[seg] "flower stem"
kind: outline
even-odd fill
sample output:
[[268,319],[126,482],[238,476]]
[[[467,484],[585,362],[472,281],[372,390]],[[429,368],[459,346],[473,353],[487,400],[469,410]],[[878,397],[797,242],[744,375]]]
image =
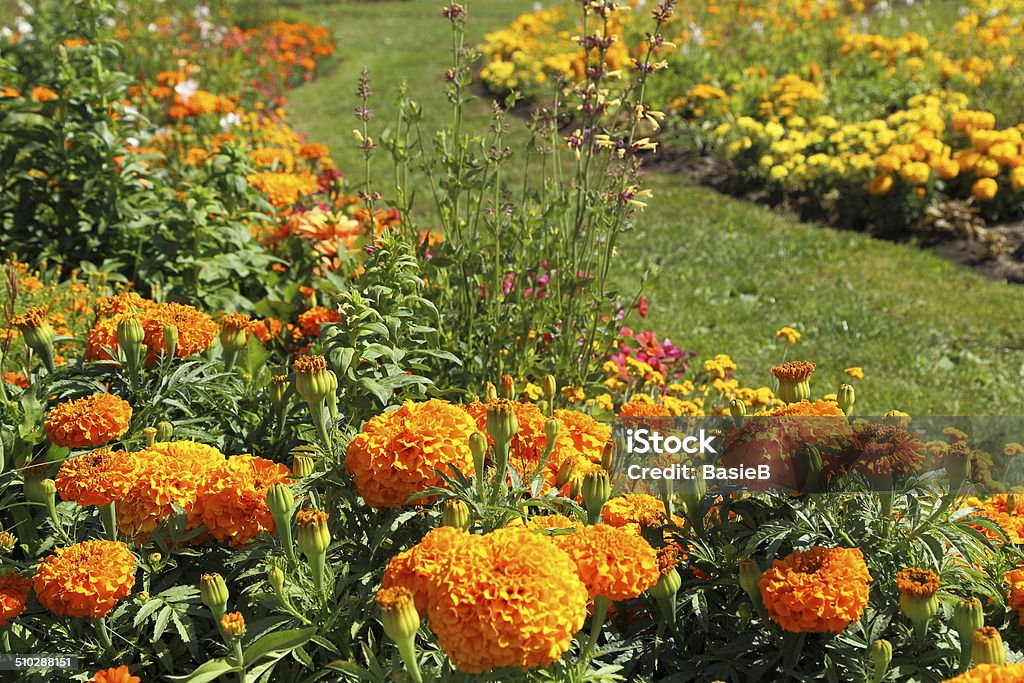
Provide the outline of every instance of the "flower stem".
[[105,533],[110,540],[117,540],[117,532],[116,517],[115,502],[113,501],[105,505],[99,506],[99,514]]
[[413,638],[399,640],[397,643],[400,655],[408,671],[410,677],[414,683],[422,683],[423,679],[418,664],[416,653],[415,642]]
[[582,674],[589,666],[593,651],[601,630],[604,624],[611,601],[606,596],[597,596],[594,600],[594,605],[590,631],[588,638],[580,657],[580,673]]
[[239,683],[245,683],[246,679],[246,670],[243,651],[241,642],[241,638],[234,638],[232,645],[237,668],[238,668],[238,677]]
[[105,617],[102,617],[93,621],[94,626],[101,643],[103,646],[105,651],[113,650],[113,645]]

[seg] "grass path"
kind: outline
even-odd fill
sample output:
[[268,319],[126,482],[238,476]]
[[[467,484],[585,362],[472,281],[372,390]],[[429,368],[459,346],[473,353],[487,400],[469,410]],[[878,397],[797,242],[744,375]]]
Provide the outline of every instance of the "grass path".
[[[658,269],[647,290],[651,305],[647,320],[632,320],[637,329],[652,329],[702,357],[727,352],[738,362],[741,381],[756,387],[770,382],[769,368],[782,354],[772,335],[782,324],[796,327],[805,335],[788,357],[814,359],[820,366],[812,385],[820,394],[836,389],[847,366],[862,365],[868,375],[858,387],[858,412],[874,415],[895,408],[918,414],[1020,414],[1024,400],[1024,286],[990,282],[927,251],[806,224],[766,208],[724,196],[673,174],[649,173],[646,179],[656,194],[634,231],[622,243],[618,277],[623,287],[636,286],[645,267]],[[448,27],[437,0],[382,0],[375,2],[305,4],[303,11],[336,32],[341,61],[321,79],[290,94],[291,122],[315,140],[328,144],[342,171],[360,180],[362,164],[353,140],[356,79],[364,63],[372,70],[376,114],[386,116],[402,79],[409,83],[410,95],[424,104],[428,131],[440,125],[448,110],[440,78],[448,62]],[[470,8],[472,42],[533,6],[531,0],[472,0]],[[483,132],[487,122],[488,104],[485,97],[472,108],[471,124]],[[513,135],[522,128],[513,121]]]

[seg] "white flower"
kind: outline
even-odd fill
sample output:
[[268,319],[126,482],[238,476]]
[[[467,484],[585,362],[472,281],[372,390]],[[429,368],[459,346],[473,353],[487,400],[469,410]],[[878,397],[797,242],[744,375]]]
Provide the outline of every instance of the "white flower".
[[198,83],[193,79],[188,79],[178,84],[174,87],[174,92],[180,96],[186,104],[198,89]]
[[222,130],[226,131],[235,126],[241,123],[241,116],[235,112],[230,112],[224,116],[219,120],[219,124]]

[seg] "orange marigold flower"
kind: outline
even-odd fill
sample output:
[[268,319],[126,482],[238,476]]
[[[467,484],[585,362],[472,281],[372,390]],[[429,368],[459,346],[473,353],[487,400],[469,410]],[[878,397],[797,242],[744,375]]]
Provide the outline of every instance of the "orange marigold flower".
[[27,377],[23,374],[11,371],[9,371],[4,373],[4,381],[9,384],[19,387],[23,389],[27,389],[29,385]]
[[914,598],[928,598],[935,594],[939,587],[939,577],[934,571],[918,568],[905,568],[896,574],[897,587],[899,592]]
[[605,524],[615,527],[622,527],[632,523],[642,527],[655,527],[660,526],[666,522],[666,513],[664,503],[653,495],[642,493],[630,493],[611,498],[606,502],[601,514],[602,520]]
[[[987,518],[997,523],[1011,543],[1018,544],[1024,543],[1024,505],[1017,504],[1014,511],[1009,510],[1007,494],[996,494],[983,501],[976,497],[970,497],[964,503],[963,508],[976,508],[974,512],[970,513],[969,517],[979,516]],[[980,531],[987,537],[996,540],[1002,541],[1003,539],[990,529],[979,525],[970,525]]]
[[813,401],[801,400],[801,401],[790,403],[770,411],[764,414],[776,417],[790,416],[811,417],[841,417],[846,416],[834,401]]
[[57,489],[62,499],[75,502],[84,507],[91,505],[102,506],[125,497],[133,486],[136,468],[135,457],[128,452],[102,448],[66,460],[61,466],[55,479]]
[[872,580],[860,550],[856,548],[827,548],[816,546],[806,551],[795,552],[780,560],[775,560],[759,581],[759,588],[769,617],[788,632],[841,632],[852,622],[859,619],[868,601],[868,583]]
[[10,621],[23,613],[30,593],[31,581],[14,572],[0,573],[0,628],[6,627]]
[[331,309],[321,306],[316,306],[304,312],[298,316],[298,328],[301,332],[302,336],[309,338],[315,338],[319,337],[320,329],[321,325],[330,322],[341,322],[341,317],[339,311],[335,309]]
[[40,563],[33,578],[33,586],[39,602],[46,608],[55,614],[63,616],[101,618],[111,611],[118,601],[129,594],[135,582],[135,558],[124,543],[106,540],[92,540],[61,548]]
[[181,506],[188,516],[190,528],[198,525],[196,502],[198,492],[208,479],[224,462],[225,456],[216,448],[191,441],[160,442],[135,454],[138,467],[134,484],[127,495],[116,507],[118,530],[124,535],[143,540],[166,518],[174,512],[173,505]]
[[132,407],[123,398],[110,394],[96,394],[91,396],[58,404],[48,413],[44,427],[47,437],[56,445],[73,449],[94,446],[101,446],[125,434],[129,430],[132,414]]
[[266,344],[280,337],[283,330],[283,322],[274,318],[269,318],[253,322],[250,328],[255,336],[261,343]]
[[154,365],[159,359],[160,355],[167,352],[163,331],[166,326],[174,327],[178,330],[177,357],[182,358],[203,352],[211,347],[219,332],[218,324],[209,316],[191,306],[175,303],[160,303],[150,309],[142,321],[145,332],[145,343],[148,349],[147,364]]
[[591,598],[602,596],[615,601],[635,598],[658,582],[659,568],[657,553],[646,540],[625,528],[619,528],[602,524],[585,527],[573,533],[554,537],[559,546],[571,557],[577,568],[578,575],[585,585]]
[[805,361],[788,361],[772,368],[771,371],[774,376],[781,381],[801,381],[807,379],[814,373],[816,366],[815,362]]
[[1011,608],[1017,612],[1020,625],[1024,625],[1024,569],[1015,569],[1005,574],[1005,581],[1009,584],[1008,603]]
[[[468,443],[469,436],[476,431],[476,423],[459,407],[438,399],[432,399],[425,402],[405,402],[401,408],[371,418],[349,444],[345,464],[355,480],[357,491],[370,506],[377,508],[397,508],[408,504],[410,496],[443,483],[434,470],[451,471],[456,468],[467,476],[474,472],[472,455]],[[430,502],[422,498],[415,503],[425,504]]]
[[[509,401],[516,416],[519,428],[517,433],[513,436],[510,446],[510,464],[523,476],[531,474],[537,466],[547,447],[547,437],[545,431],[546,417],[535,404],[521,401]],[[572,439],[566,430],[560,430],[557,436],[543,474],[548,485],[554,487],[559,468],[565,458],[575,455],[576,451]],[[464,408],[476,422],[476,430],[486,435],[489,443],[493,446],[493,440],[487,432],[487,408],[494,405],[490,401],[486,403],[474,402]]]
[[1024,683],[1024,663],[1001,665],[984,663],[977,665],[966,672],[953,678],[946,679],[943,683]]
[[456,668],[467,673],[480,673],[494,669],[509,667],[526,670],[550,665],[568,650],[574,634],[582,627],[586,613],[587,591],[575,574],[572,561],[551,539],[521,528],[503,528],[486,535],[470,535],[461,544],[460,551],[430,583],[434,595],[429,614],[430,625],[440,645]]
[[611,425],[599,422],[588,414],[573,410],[559,409],[554,412],[554,417],[561,423],[563,430],[572,441],[577,452],[592,463],[600,463],[605,447],[611,439]]
[[268,488],[276,483],[289,483],[291,470],[285,465],[249,455],[238,455],[230,457],[218,467],[212,470],[197,490],[195,506],[199,519],[217,541],[227,542],[234,547],[241,547],[262,532],[275,533],[275,523],[266,501]]
[[320,188],[316,176],[308,172],[289,173],[279,172],[262,172],[247,175],[247,181],[265,194],[272,205],[278,208],[288,207],[296,203],[301,197],[312,194]]
[[924,460],[925,446],[916,433],[912,432],[904,426],[879,423],[860,422],[855,425],[852,436],[843,452],[838,456],[838,460],[843,463],[843,470],[861,472],[864,476],[886,475],[900,476],[919,469]]
[[304,158],[311,159],[319,159],[325,157],[329,154],[329,150],[326,145],[319,143],[309,143],[301,146],[299,150],[299,155]]
[[418,613],[426,614],[432,601],[433,595],[430,587],[436,576],[445,570],[457,556],[462,556],[461,548],[469,536],[467,531],[453,527],[443,526],[428,532],[418,544],[392,558],[386,567],[382,583],[383,587],[404,587],[412,593]]
[[95,672],[89,683],[141,683],[140,677],[132,675],[127,665],[122,665],[118,667],[113,667]]
[[41,307],[34,307],[27,310],[22,314],[14,316],[11,320],[11,325],[23,331],[38,329],[47,322],[47,318],[45,308]]
[[30,96],[33,101],[41,103],[59,99],[59,95],[51,89],[41,86],[36,86],[31,91]]

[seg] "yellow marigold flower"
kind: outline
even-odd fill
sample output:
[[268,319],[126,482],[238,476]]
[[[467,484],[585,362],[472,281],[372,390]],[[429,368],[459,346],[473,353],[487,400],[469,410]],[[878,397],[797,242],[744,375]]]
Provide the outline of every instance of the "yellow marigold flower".
[[303,197],[314,193],[320,188],[315,175],[305,171],[296,173],[278,172],[263,172],[251,174],[247,177],[248,183],[263,192],[273,206],[280,209],[290,207]]
[[785,326],[776,331],[775,336],[778,339],[782,339],[786,341],[786,343],[791,345],[796,343],[802,336],[797,330],[791,327]]
[[523,392],[531,401],[539,400],[544,394],[542,387],[533,383],[527,382],[524,387]]
[[131,675],[129,667],[125,664],[120,666],[101,670],[95,673],[89,683],[141,683],[140,677]]
[[573,559],[580,578],[586,586],[591,598],[602,596],[615,601],[635,598],[656,583],[659,577],[659,568],[657,554],[647,541],[627,529],[602,524],[587,526],[570,534],[555,537],[556,542]]
[[84,507],[91,505],[102,506],[125,497],[134,485],[136,465],[134,456],[127,452],[104,448],[89,452],[67,460],[61,466],[55,479],[57,489],[62,499],[75,502]]
[[1024,663],[1001,665],[984,663],[979,664],[962,674],[946,680],[942,683],[1024,683]]
[[892,176],[888,175],[878,175],[871,180],[868,186],[868,191],[871,195],[878,196],[886,195],[891,189],[894,182]]
[[[371,418],[349,444],[345,464],[355,480],[357,491],[370,506],[377,508],[396,508],[409,504],[410,496],[443,483],[434,471],[457,469],[468,476],[473,473],[474,465],[467,439],[477,430],[476,422],[461,408],[442,400],[432,399],[425,402],[406,402],[400,409]],[[425,499],[417,499],[416,504],[430,503]]]
[[267,491],[274,483],[288,483],[292,477],[288,466],[249,455],[231,456],[218,467],[212,470],[197,489],[195,506],[200,520],[218,542],[227,542],[234,547],[241,547],[262,532],[275,533],[275,523],[267,502]]
[[578,454],[594,463],[600,463],[604,449],[611,438],[611,429],[610,425],[599,422],[589,415],[579,411],[559,409],[554,412],[554,416],[561,424],[562,430],[571,441]]
[[453,527],[443,526],[430,531],[418,544],[392,558],[386,567],[382,583],[383,587],[404,587],[412,593],[418,613],[427,614],[434,597],[431,588],[432,583],[437,575],[445,570],[457,556],[461,556],[461,547],[470,535],[464,530]]
[[447,569],[435,577],[431,589],[435,595],[429,614],[430,626],[437,636],[438,642],[456,668],[467,673],[479,673],[506,667],[526,670],[549,666],[568,650],[574,634],[582,627],[586,613],[587,591],[576,575],[572,561],[550,538],[519,528],[504,528],[483,536],[468,536],[462,546],[462,552],[451,561]]
[[32,581],[14,572],[8,571],[0,574],[0,628],[6,627],[12,619],[16,618],[24,612],[29,597]]
[[124,543],[106,540],[93,540],[58,549],[40,563],[33,578],[33,586],[39,602],[53,613],[61,616],[101,618],[111,611],[119,600],[129,594],[135,582],[135,558]]
[[772,565],[761,577],[758,586],[769,617],[787,631],[810,633],[838,633],[860,617],[868,601],[868,583],[872,580],[860,550],[856,548],[826,548],[817,546],[805,551],[793,553],[782,559],[773,561]]
[[1024,454],[1024,444],[1014,442],[1004,444],[1003,455],[1007,457],[1014,457],[1018,455]]
[[910,162],[900,168],[899,173],[902,180],[910,186],[918,186],[926,184],[931,174],[931,169],[926,163],[914,161],[916,162]]
[[863,368],[857,366],[844,369],[845,374],[852,379],[859,380],[864,378],[864,373]]
[[974,198],[980,201],[989,201],[995,198],[998,192],[998,186],[997,181],[992,178],[984,177],[977,180],[972,187],[972,194]]
[[56,445],[73,449],[94,446],[100,446],[122,436],[129,430],[132,414],[132,409],[129,403],[120,397],[110,394],[96,394],[91,396],[59,404],[48,413],[44,427],[47,437]]

